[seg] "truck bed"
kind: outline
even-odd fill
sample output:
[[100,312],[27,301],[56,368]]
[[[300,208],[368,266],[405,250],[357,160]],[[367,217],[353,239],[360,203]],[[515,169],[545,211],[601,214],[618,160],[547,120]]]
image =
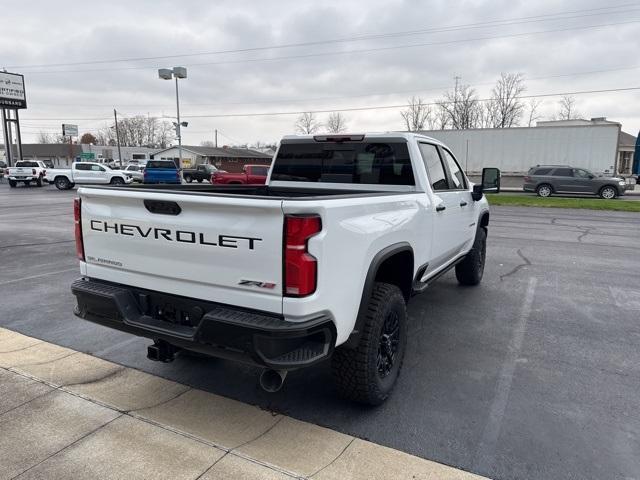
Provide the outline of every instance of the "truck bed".
[[141,192],[197,195],[208,196],[237,196],[251,198],[289,199],[310,200],[321,198],[326,199],[327,197],[342,198],[405,194],[409,191],[387,191],[360,189],[339,189],[271,186],[263,185],[237,185],[199,184],[189,185],[157,184],[131,184],[126,186],[113,187],[105,186],[93,186],[85,188],[115,189],[119,190],[126,189]]

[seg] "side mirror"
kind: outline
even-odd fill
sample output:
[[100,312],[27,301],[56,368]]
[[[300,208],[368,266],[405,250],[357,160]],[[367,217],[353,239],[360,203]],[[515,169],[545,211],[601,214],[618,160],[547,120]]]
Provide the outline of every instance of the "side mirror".
[[472,193],[472,199],[475,201],[481,200],[483,193],[500,193],[500,176],[501,178],[500,170],[496,168],[484,168],[482,172],[482,179],[481,184],[474,185]]

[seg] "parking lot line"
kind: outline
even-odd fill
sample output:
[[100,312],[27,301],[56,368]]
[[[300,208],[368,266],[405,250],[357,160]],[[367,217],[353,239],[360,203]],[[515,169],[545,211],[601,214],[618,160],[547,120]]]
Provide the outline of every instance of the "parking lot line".
[[0,286],[11,284],[44,277],[74,271],[79,271],[78,267],[73,267],[75,268],[62,269],[51,272],[24,277],[19,278],[6,281],[0,282]]
[[490,469],[494,456],[496,446],[500,432],[505,411],[507,405],[518,357],[521,350],[528,319],[531,312],[537,281],[536,277],[530,277],[522,306],[507,353],[502,365],[495,394],[475,457],[474,470],[486,471]]
[[0,439],[0,480],[18,475],[23,479],[68,478],[200,478],[204,479],[247,478],[280,480],[291,478],[350,479],[354,480],[400,478],[429,479],[480,479],[476,475],[308,423],[273,413],[236,401],[78,353],[58,358],[50,353],[61,348],[0,327],[0,339],[6,344],[27,345],[29,360],[25,366],[0,366],[0,392],[8,388],[18,390],[13,401],[13,408],[0,415],[3,435]]

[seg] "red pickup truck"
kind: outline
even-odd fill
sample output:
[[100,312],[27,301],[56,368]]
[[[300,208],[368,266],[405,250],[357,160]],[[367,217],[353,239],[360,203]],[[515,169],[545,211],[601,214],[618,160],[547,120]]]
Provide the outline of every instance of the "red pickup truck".
[[238,173],[219,172],[214,172],[211,176],[210,183],[221,184],[265,184],[268,173],[269,166],[263,165],[245,165],[242,172]]

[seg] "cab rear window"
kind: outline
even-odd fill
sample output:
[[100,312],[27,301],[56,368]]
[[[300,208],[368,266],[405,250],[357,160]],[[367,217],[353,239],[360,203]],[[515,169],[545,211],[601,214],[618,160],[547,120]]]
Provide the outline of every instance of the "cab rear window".
[[16,167],[39,167],[39,165],[37,162],[31,161],[19,161],[17,162],[16,163]]
[[406,143],[380,143],[376,142],[346,143],[321,142],[317,143],[282,144],[274,163],[271,180],[309,182],[393,185],[415,185],[414,177],[408,150]]
[[146,166],[147,169],[170,169],[174,170],[177,169],[176,165],[173,161],[167,160],[149,160]]

